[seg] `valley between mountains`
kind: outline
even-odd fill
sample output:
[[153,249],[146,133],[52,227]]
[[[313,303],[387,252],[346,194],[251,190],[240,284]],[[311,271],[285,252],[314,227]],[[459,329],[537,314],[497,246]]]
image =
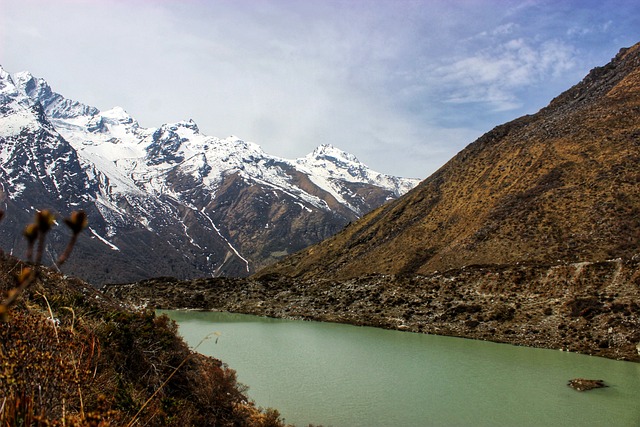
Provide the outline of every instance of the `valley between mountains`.
[[553,100],[545,109],[497,127],[479,138],[407,194],[372,211],[337,234],[266,267],[248,279],[202,279],[183,282],[166,278],[106,287],[105,293],[145,307],[223,310],[271,316],[333,321],[566,350],[626,360],[640,361],[640,44],[621,50],[609,64],[593,69],[584,80]]
[[[192,119],[145,128],[120,106],[104,111],[60,95],[43,79],[26,72],[9,73],[0,67],[0,426],[236,426],[285,427],[279,411],[257,406],[230,366],[189,346],[179,335],[178,324],[156,309],[208,310],[359,325],[567,351],[640,363],[640,43],[621,49],[609,63],[595,69],[540,110],[496,127],[471,143],[424,181],[378,173],[327,141],[302,158],[286,159],[265,153],[259,145],[235,136],[220,138],[203,134]],[[447,397],[472,384],[476,397],[491,391],[503,399],[506,391],[471,374],[457,390],[424,385]],[[397,409],[408,413],[419,405],[408,405],[406,383],[387,381],[376,390],[378,402],[389,398],[391,386],[400,397]],[[584,423],[567,417],[563,410],[572,403],[565,393],[551,396],[559,422]],[[606,393],[637,395],[612,382]],[[522,400],[535,416],[542,411],[528,395]],[[620,407],[610,406],[600,412],[615,421]],[[471,402],[466,399],[441,410],[446,415]],[[82,37],[83,43],[100,53],[89,32]],[[219,28],[240,35],[244,28],[234,24]],[[589,378],[576,378],[578,385],[607,383]],[[563,378],[554,387],[576,395]],[[408,373],[422,371],[426,364],[421,357]],[[312,392],[312,406],[327,395]],[[378,372],[397,361],[373,364]],[[377,404],[373,398],[362,405],[367,412]],[[368,385],[356,380],[355,394]],[[302,360],[311,361],[315,353],[307,352]],[[323,376],[328,364],[314,369]],[[600,395],[608,406],[612,395]],[[483,399],[473,405],[489,406]]]
[[[222,140],[202,135],[191,120],[146,130],[120,108],[104,112],[62,97],[28,73],[9,74],[0,69],[0,246],[11,253],[0,252],[0,307],[2,420],[18,420],[23,414],[58,425],[130,425],[138,420],[149,425],[285,425],[276,410],[256,408],[225,363],[192,351],[177,335],[177,326],[152,308],[189,308],[346,323],[563,350],[638,362],[640,356],[640,44],[622,49],[609,64],[599,67],[536,114],[501,125],[477,139],[422,183],[372,172],[351,155],[326,144],[302,159],[286,160],[267,155],[258,146],[233,137]],[[24,253],[23,231],[38,207],[48,207],[59,217],[74,209],[87,212],[89,224],[64,270],[88,280],[95,286],[40,265],[28,265],[12,255]],[[69,235],[46,223],[47,245],[42,245],[43,265],[53,265]]]

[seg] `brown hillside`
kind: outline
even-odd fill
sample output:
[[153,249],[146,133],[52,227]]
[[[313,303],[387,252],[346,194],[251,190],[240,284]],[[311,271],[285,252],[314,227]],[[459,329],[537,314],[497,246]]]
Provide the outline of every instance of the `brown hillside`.
[[299,277],[328,277],[343,279],[374,273],[422,274],[474,264],[511,264],[521,262],[547,263],[603,260],[631,256],[639,251],[640,229],[640,60],[640,43],[621,51],[608,65],[592,70],[583,81],[553,100],[550,105],[534,115],[523,117],[495,128],[471,144],[407,195],[374,211],[332,238],[300,252],[261,272],[260,276],[273,273]]

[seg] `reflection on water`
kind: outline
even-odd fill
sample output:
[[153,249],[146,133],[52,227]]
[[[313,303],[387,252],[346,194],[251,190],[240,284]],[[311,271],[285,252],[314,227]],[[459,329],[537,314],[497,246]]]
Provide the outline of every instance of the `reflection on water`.
[[[534,349],[487,342],[327,323],[274,319],[228,313],[164,311],[178,322],[181,334],[192,347],[208,334],[218,332],[218,339],[205,341],[197,351],[219,358],[237,371],[239,381],[249,386],[249,396],[259,405],[278,409],[287,422],[302,426],[312,423],[327,426],[532,426],[551,425],[574,426],[640,426],[640,364],[617,361],[551,350]],[[577,377],[603,379],[611,387],[580,393],[566,386],[567,380]]]

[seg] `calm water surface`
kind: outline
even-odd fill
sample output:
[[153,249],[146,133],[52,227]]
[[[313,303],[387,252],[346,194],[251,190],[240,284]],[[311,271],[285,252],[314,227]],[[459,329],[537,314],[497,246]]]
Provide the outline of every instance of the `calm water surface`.
[[[180,334],[194,347],[207,335],[215,332],[219,334],[203,342],[197,351],[221,359],[237,372],[239,381],[249,386],[249,395],[259,406],[277,408],[287,422],[303,427],[310,423],[338,427],[367,426],[371,427],[466,426],[640,426],[640,364],[617,361],[551,350],[535,349],[470,340],[327,323],[285,320],[226,313],[162,311],[178,322]],[[580,393],[566,386],[567,380],[577,377],[603,379],[611,387]]]

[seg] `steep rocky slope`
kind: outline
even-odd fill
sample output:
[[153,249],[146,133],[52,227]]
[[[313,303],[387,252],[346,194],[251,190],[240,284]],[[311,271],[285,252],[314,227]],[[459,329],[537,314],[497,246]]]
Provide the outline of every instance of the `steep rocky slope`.
[[276,273],[291,277],[346,279],[374,273],[407,275],[426,274],[477,264],[514,264],[520,262],[546,263],[599,261],[618,257],[629,258],[640,251],[640,61],[640,44],[621,51],[608,65],[592,70],[584,80],[552,101],[549,106],[536,113],[497,127],[469,145],[439,170],[402,198],[378,209],[348,227],[341,233],[263,270],[259,275]]

